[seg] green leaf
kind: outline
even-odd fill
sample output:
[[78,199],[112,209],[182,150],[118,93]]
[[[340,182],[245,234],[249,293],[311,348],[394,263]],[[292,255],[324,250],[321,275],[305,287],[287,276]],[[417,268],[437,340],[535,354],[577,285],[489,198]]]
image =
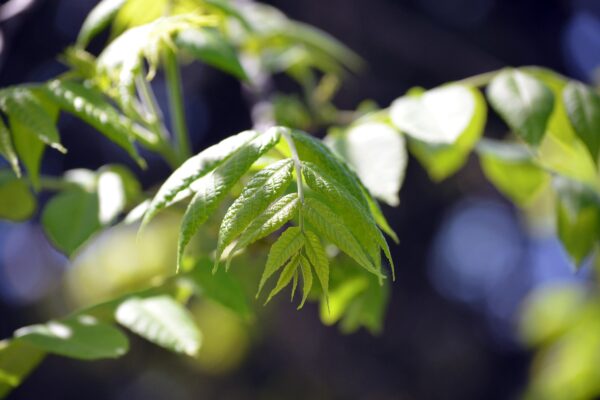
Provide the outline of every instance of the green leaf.
[[199,290],[201,295],[205,296],[232,310],[243,318],[249,318],[252,313],[249,302],[240,284],[229,274],[222,270],[211,273],[212,263],[209,259],[204,258],[198,261],[189,275]]
[[325,297],[327,300],[329,295],[329,261],[321,242],[317,235],[307,229],[304,233],[305,239],[305,252],[308,260],[315,270],[318,279]]
[[558,235],[576,267],[593,251],[600,236],[600,197],[596,191],[582,183],[560,176],[555,176],[553,183],[557,196],[557,219]]
[[357,200],[346,191],[344,187],[323,172],[314,164],[305,162],[302,169],[306,184],[317,193],[322,194],[341,221],[349,230],[369,256],[371,262],[378,270],[381,264],[380,249],[379,243],[383,243],[387,247],[385,240],[378,228],[370,213],[362,207]]
[[174,41],[177,46],[186,51],[194,57],[208,64],[231,74],[244,81],[249,80],[237,56],[235,49],[231,46],[226,37],[221,34],[217,29],[205,28],[199,29],[186,30],[178,33],[175,37]]
[[339,157],[338,157],[325,145],[317,139],[301,131],[293,130],[291,135],[297,150],[300,160],[313,163],[318,166],[321,170],[326,171],[338,182],[367,209],[369,209],[368,200],[362,188],[359,180],[356,176]]
[[298,261],[295,257],[305,244],[305,240],[301,230],[299,227],[290,227],[280,236],[270,249],[266,265],[261,278],[257,294],[257,298],[264,285],[269,278],[289,260],[293,258],[296,263]]
[[291,193],[274,202],[260,215],[250,224],[242,234],[236,244],[233,250],[229,253],[227,261],[227,270],[233,254],[255,242],[269,235],[277,230],[290,220],[296,216],[300,204],[297,193]]
[[293,160],[289,159],[285,159],[271,165],[257,173],[249,182],[240,195],[229,208],[223,219],[219,232],[216,260],[216,265],[219,263],[220,257],[224,249],[239,235],[245,230],[255,217],[265,211],[269,204],[279,197],[286,189],[292,180]]
[[92,39],[108,26],[118,12],[126,1],[127,0],[102,0],[93,8],[86,18],[84,22],[77,38],[77,45],[81,47],[86,47]]
[[288,263],[285,267],[281,273],[276,285],[269,294],[265,304],[269,302],[273,297],[287,286],[288,286],[294,276],[296,276],[299,264],[299,256],[297,253]]
[[17,177],[21,177],[21,170],[19,165],[18,158],[11,138],[10,131],[3,121],[0,117],[0,155],[6,159],[17,176]]
[[184,307],[169,296],[163,295],[149,298],[132,298],[122,303],[115,312],[115,319],[122,325],[151,342],[177,353],[181,353],[193,356],[198,352],[201,344],[201,334],[194,322],[191,314]]
[[550,181],[548,174],[536,164],[529,150],[524,146],[517,143],[510,143],[485,139],[479,142],[477,149],[482,169],[487,178],[494,184],[499,191],[520,206],[524,206],[530,203]]
[[25,181],[18,179],[10,170],[0,170],[0,219],[6,219],[16,221],[20,221],[28,219],[35,212],[37,204],[36,198],[32,194]]
[[592,89],[582,83],[574,82],[570,82],[565,88],[563,92],[563,98],[569,119],[578,137],[584,142],[594,161],[597,163],[600,149],[600,96]]
[[326,205],[320,201],[311,197],[307,197],[302,209],[302,213],[308,222],[324,237],[357,262],[363,268],[379,277],[383,278],[380,272],[374,265],[357,240],[352,234],[347,226],[340,221],[338,216]]
[[[125,117],[121,115],[103,98],[101,94],[90,89],[76,82],[60,80],[54,80],[48,84],[44,93],[49,99],[57,104],[65,111],[79,118],[96,129],[110,140],[128,152],[129,155],[137,161],[139,165],[145,166],[145,162],[138,154],[133,144],[134,130],[136,129],[133,123]],[[155,142],[157,139],[150,139]]]
[[303,255],[299,258],[300,264],[303,282],[303,296],[301,302],[298,307],[300,310],[304,305],[312,288],[313,282],[313,278],[310,263]]
[[45,145],[32,130],[18,121],[10,117],[9,118],[9,122],[10,128],[13,134],[15,148],[19,156],[27,171],[29,178],[34,189],[39,190],[40,186],[40,182],[39,178],[41,162],[45,149]]
[[54,197],[49,201],[44,210],[42,216],[42,223],[46,233],[55,246],[69,256],[70,256],[95,232],[101,227],[98,215],[99,211],[98,200],[97,195],[81,190],[69,190]]
[[22,87],[17,87],[9,89],[5,89],[0,96],[0,107],[8,114],[10,121],[15,121],[37,135],[42,142],[61,152],[66,153],[66,151],[60,143],[60,137],[55,125],[55,117],[53,112],[49,111],[49,105],[43,103],[34,89]]
[[357,296],[365,291],[369,285],[369,280],[367,276],[363,275],[356,275],[354,276],[348,277],[338,284],[333,287],[330,293],[329,300],[329,306],[328,308],[326,302],[321,302],[320,313],[321,321],[326,325],[333,325],[341,319],[347,311],[351,303]]
[[402,184],[408,159],[403,135],[393,129],[387,124],[376,122],[359,124],[339,134],[329,134],[325,141],[338,154],[353,167],[361,181],[373,196],[392,206],[397,206],[399,202],[398,193]]
[[512,130],[528,143],[535,146],[539,145],[544,136],[548,122],[554,107],[554,97],[552,91],[545,85],[533,76],[525,72],[512,69],[508,69],[496,75],[489,86],[487,92],[490,103],[495,110],[504,120]]
[[469,91],[473,102],[474,106],[470,111],[470,118],[467,124],[454,143],[450,144],[431,144],[417,140],[411,140],[409,143],[410,150],[414,155],[426,169],[430,177],[435,181],[440,181],[452,175],[464,165],[477,142],[482,136],[487,116],[487,108],[485,100],[480,92],[476,89],[463,87]]
[[177,197],[186,197],[190,193],[188,189],[191,183],[203,177],[213,170],[234,154],[251,140],[257,137],[259,133],[255,131],[245,131],[228,138],[206,149],[185,161],[180,167],[175,170],[163,184],[153,199],[145,214],[143,224],[146,225],[160,211],[172,203],[177,201]]
[[98,171],[97,186],[97,190],[99,206],[99,220],[102,225],[106,225],[114,221],[121,212],[123,212],[127,204],[135,199],[140,191],[140,186],[132,173],[126,168],[122,166],[112,165],[106,165]]
[[425,143],[433,145],[449,145],[455,143],[464,132],[468,129],[475,114],[477,100],[475,96],[475,91],[463,85],[452,84],[430,90],[420,95],[408,95],[395,100],[392,104],[390,110],[390,117],[396,127],[411,137]]
[[22,328],[15,332],[15,337],[47,352],[78,359],[87,360],[93,360],[107,358],[116,358],[125,354],[128,350],[128,341],[121,331],[114,327],[99,321],[88,315],[81,315],[61,321],[51,321],[45,324],[34,325]]
[[200,227],[216,209],[218,205],[225,197],[233,186],[245,174],[255,161],[276,145],[280,138],[280,131],[276,129],[271,129],[246,144],[208,175],[191,185],[195,194],[184,215],[181,227],[178,248],[178,265],[179,265],[186,246]]
[[14,339],[9,341],[0,341],[0,398],[4,398],[14,389],[19,386],[28,375],[40,364],[46,354],[37,348],[23,341]]

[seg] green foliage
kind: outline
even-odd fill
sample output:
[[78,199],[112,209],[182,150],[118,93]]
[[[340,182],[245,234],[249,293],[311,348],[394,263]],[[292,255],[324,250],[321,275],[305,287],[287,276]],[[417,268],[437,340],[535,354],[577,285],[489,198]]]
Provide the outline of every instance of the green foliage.
[[201,344],[201,335],[192,318],[185,307],[167,295],[139,299],[134,297],[123,302],[116,310],[115,317],[118,322],[137,334],[158,345],[178,353],[182,353],[192,356],[196,354]]
[[0,219],[5,219],[15,221],[20,221],[28,219],[36,211],[37,201],[24,181],[19,179],[10,171],[4,170],[0,170]]
[[45,355],[43,351],[21,340],[14,339],[0,342],[0,398],[7,396],[14,388],[18,387],[21,383],[38,365],[43,359]]
[[119,330],[88,315],[80,315],[60,321],[51,321],[45,324],[35,325],[21,328],[14,333],[17,338],[47,352],[83,360],[90,360],[120,357],[128,351],[128,340]]
[[553,110],[555,100],[551,90],[536,78],[525,72],[519,70],[507,69],[498,74],[491,82],[487,93],[491,104],[495,110],[506,122],[512,130],[528,143],[535,146],[540,143],[545,133],[547,124]]
[[569,118],[578,137],[583,141],[590,153],[594,161],[598,162],[598,154],[600,150],[600,140],[598,133],[600,130],[600,96],[590,88],[580,83],[571,82],[565,88],[563,94],[564,102]]

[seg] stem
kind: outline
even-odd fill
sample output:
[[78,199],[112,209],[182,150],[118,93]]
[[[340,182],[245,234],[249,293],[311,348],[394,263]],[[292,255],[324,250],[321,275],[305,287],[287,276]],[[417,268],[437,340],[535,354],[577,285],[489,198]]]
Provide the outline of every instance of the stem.
[[191,149],[185,118],[182,89],[181,77],[175,53],[172,49],[167,49],[164,54],[165,73],[169,102],[169,107],[171,114],[171,125],[176,138],[177,146],[177,152],[181,162],[191,156]]
[[[294,164],[296,175],[297,189],[298,195],[301,205],[305,204],[304,203],[304,192],[301,169],[302,170],[301,164],[296,147],[290,133],[290,130],[286,128],[282,128],[282,135],[289,147],[292,157]],[[300,211],[299,216],[299,225],[301,230],[304,231],[304,222],[303,218],[302,211]]]
[[457,81],[456,83],[469,85],[475,87],[481,87],[485,86],[490,83],[490,81],[501,71],[499,70],[492,71],[476,75]]

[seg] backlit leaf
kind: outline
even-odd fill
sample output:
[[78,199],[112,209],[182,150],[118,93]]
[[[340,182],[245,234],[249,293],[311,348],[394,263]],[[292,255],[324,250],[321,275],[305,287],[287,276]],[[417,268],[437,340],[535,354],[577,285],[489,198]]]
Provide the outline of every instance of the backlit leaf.
[[600,96],[592,89],[581,83],[571,82],[564,88],[563,97],[567,113],[570,121],[578,137],[584,142],[594,161],[597,162],[600,149]]

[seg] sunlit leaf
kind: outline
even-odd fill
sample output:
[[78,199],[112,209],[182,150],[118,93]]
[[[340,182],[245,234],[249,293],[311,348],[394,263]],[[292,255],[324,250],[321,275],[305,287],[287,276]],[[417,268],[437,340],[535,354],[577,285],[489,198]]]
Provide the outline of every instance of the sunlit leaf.
[[16,337],[44,351],[68,357],[86,360],[91,360],[107,358],[116,358],[125,354],[128,350],[128,339],[116,328],[87,315],[81,315],[60,321],[51,321],[45,324],[34,325],[21,328],[14,333]]
[[524,146],[517,143],[508,143],[486,139],[479,142],[477,148],[482,168],[486,176],[497,188],[501,192],[519,205],[524,206],[534,199],[539,192],[550,182],[549,175],[534,162],[531,152]]
[[550,117],[554,107],[554,97],[551,90],[536,78],[528,73],[513,69],[507,69],[496,76],[489,85],[487,93],[490,103],[494,109],[504,120],[512,130],[528,143],[532,145],[539,145],[543,138]]
[[82,47],[87,46],[90,41],[98,34],[107,27],[126,1],[127,0],[102,0],[96,5],[88,15],[83,23],[82,27],[77,38],[77,44]]
[[18,160],[17,154],[12,141],[10,132],[2,119],[0,117],[0,155],[6,159],[17,176],[17,177],[21,177],[21,171]]
[[192,190],[196,192],[187,209],[182,222],[178,247],[178,264],[188,243],[200,227],[208,218],[228,193],[235,183],[245,174],[255,161],[276,145],[280,138],[280,130],[272,129],[243,145],[236,153],[226,160],[208,175],[192,184]]
[[305,240],[301,230],[299,227],[290,227],[280,236],[270,249],[266,265],[261,278],[257,295],[257,297],[267,280],[285,264],[290,259],[296,263],[298,261],[296,256],[305,243]]
[[406,151],[404,136],[386,124],[375,122],[357,125],[344,132],[328,136],[326,140],[328,144],[352,166],[362,182],[374,196],[390,205],[395,206],[399,204],[398,193],[403,182],[408,158]]
[[180,304],[170,297],[162,296],[143,298],[131,298],[120,305],[115,314],[116,320],[122,325],[148,340],[158,345],[175,352],[182,353],[192,356],[196,354],[201,344],[201,334],[196,326],[190,313]]
[[208,64],[231,74],[242,80],[247,80],[248,78],[238,58],[235,50],[221,33],[215,29],[199,29],[187,30],[180,32],[175,36],[174,41],[176,45],[187,52],[194,57]]

